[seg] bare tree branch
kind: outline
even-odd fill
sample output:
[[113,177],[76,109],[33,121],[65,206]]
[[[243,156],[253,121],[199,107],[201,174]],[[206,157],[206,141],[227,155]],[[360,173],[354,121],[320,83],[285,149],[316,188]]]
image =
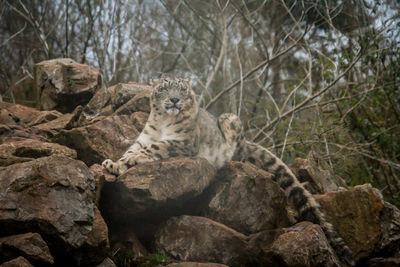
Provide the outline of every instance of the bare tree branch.
[[299,41],[303,38],[306,33],[305,31],[302,36],[299,38],[292,44],[286,49],[282,51],[270,58],[263,61],[256,66],[244,75],[242,79],[239,79],[234,82],[229,86],[223,89],[212,99],[208,103],[205,108],[208,109],[223,95],[241,83],[241,81],[245,80],[249,77],[254,73],[265,66],[266,65],[290,51],[292,48],[296,46]]
[[360,50],[356,56],[346,69],[331,82],[317,93],[309,97],[308,97],[295,107],[288,111],[287,111],[274,119],[263,127],[255,136],[253,140],[257,139],[261,134],[264,131],[271,128],[272,127],[282,119],[286,117],[291,115],[292,113],[296,112],[303,107],[308,103],[318,97],[322,95],[327,91],[332,88],[335,84],[351,70],[358,61],[360,58],[362,54],[362,50]]

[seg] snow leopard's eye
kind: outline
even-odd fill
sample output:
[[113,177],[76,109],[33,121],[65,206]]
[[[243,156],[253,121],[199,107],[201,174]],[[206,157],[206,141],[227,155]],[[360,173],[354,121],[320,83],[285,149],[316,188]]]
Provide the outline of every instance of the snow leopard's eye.
[[166,87],[162,86],[158,88],[157,91],[160,92],[165,92],[169,89]]

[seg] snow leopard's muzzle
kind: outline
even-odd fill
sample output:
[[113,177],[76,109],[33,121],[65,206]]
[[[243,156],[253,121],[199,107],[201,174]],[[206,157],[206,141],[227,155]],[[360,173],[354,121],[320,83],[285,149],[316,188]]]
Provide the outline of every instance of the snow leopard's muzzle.
[[171,97],[164,100],[164,108],[167,113],[171,115],[176,115],[184,108],[184,104],[180,98],[178,97]]

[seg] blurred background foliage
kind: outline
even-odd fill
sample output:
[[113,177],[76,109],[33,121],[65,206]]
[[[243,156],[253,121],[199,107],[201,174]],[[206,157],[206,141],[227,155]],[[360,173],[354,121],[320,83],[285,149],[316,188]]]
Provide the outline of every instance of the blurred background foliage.
[[0,92],[4,101],[33,105],[33,65],[41,61],[61,57],[69,57],[81,63],[93,65],[101,71],[104,86],[131,81],[148,82],[149,78],[164,76],[178,76],[191,77],[202,106],[217,115],[223,112],[237,113],[245,123],[247,137],[269,148],[289,163],[296,157],[308,158],[320,167],[329,170],[338,179],[343,179],[350,185],[371,183],[382,191],[387,200],[400,206],[400,128],[400,34],[400,2],[395,0],[321,0],[313,1],[279,0],[163,0],[157,1],[95,0],[1,0],[0,8]]

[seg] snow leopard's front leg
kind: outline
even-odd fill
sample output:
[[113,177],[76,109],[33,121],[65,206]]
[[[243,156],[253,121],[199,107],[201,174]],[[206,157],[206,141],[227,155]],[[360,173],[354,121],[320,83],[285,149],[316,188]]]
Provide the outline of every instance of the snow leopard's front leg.
[[112,159],[107,159],[102,162],[102,166],[109,172],[116,175],[120,175],[121,174],[128,169],[127,160],[128,155],[131,155],[139,152],[142,146],[140,143],[136,142],[134,144],[129,147],[129,148],[122,157],[122,158],[118,160],[115,163]]
[[139,164],[173,157],[182,156],[191,156],[191,154],[187,147],[188,140],[181,141],[179,140],[166,140],[164,141],[158,141],[145,145],[138,142],[135,142],[125,153],[117,162],[113,162],[112,160],[108,159],[104,161],[102,165],[110,172],[114,174],[119,175],[135,165]]

